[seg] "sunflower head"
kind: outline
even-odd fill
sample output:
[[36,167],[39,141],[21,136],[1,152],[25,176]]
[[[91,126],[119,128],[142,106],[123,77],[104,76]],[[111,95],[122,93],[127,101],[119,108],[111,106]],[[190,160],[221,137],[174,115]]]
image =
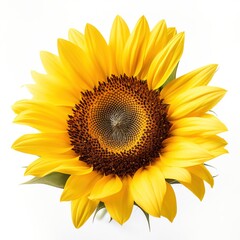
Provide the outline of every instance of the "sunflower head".
[[171,183],[180,183],[190,190],[201,200],[204,195],[204,180],[213,187],[213,178],[205,166],[205,162],[225,153],[226,141],[217,135],[226,130],[226,126],[209,111],[218,103],[225,93],[224,89],[208,85],[217,67],[214,63],[197,69],[176,78],[177,67],[183,51],[184,34],[176,32],[175,28],[169,28],[163,19],[151,30],[145,17],[141,17],[131,32],[122,17],[117,16],[113,23],[108,43],[94,26],[87,23],[84,34],[70,28],[68,40],[58,39],[58,55],[42,52],[41,57],[46,74],[32,73],[35,83],[27,86],[32,94],[32,99],[16,102],[13,108],[17,115],[14,122],[28,125],[37,129],[38,133],[24,135],[15,141],[13,149],[40,156],[26,168],[26,174],[36,176],[31,182],[43,183],[64,188],[61,201],[72,201],[72,220],[76,227],[82,226],[93,212],[105,207],[112,219],[122,224],[129,219],[134,205],[141,208],[148,215],[158,217],[163,216],[172,221],[176,214],[176,198]]
[[161,149],[163,140],[168,137],[170,126],[171,125],[167,118],[167,105],[163,103],[159,96],[159,91],[149,90],[146,81],[140,81],[135,77],[128,78],[126,75],[117,77],[113,75],[103,83],[99,83],[98,87],[93,90],[82,93],[81,102],[77,104],[73,110],[73,114],[69,115],[68,126],[68,131],[73,149],[82,161],[93,167],[94,170],[105,175],[114,174],[122,178],[128,175],[133,176],[138,169],[149,165],[158,157]]

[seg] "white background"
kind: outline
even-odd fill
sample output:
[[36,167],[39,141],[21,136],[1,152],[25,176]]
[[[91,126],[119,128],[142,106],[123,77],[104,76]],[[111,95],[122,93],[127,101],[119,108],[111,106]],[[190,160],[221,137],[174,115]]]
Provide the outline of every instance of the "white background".
[[[240,94],[239,61],[240,51],[240,8],[238,0],[197,0],[167,0],[163,1],[145,0],[84,0],[0,0],[0,77],[1,81],[0,92],[0,211],[0,239],[51,240],[69,240],[82,239],[93,240],[148,239],[177,240],[227,239],[236,240],[240,239],[240,158],[239,154],[240,146]],[[68,29],[74,27],[82,32],[86,23],[91,23],[97,27],[108,40],[111,23],[117,14],[121,15],[127,22],[132,29],[139,17],[145,14],[151,28],[161,19],[166,19],[168,26],[175,26],[179,31],[185,31],[186,35],[185,48],[179,67],[178,75],[182,74],[209,63],[219,63],[219,68],[211,84],[219,86],[228,90],[227,95],[214,110],[218,116],[228,127],[229,131],[222,135],[229,142],[228,146],[229,154],[220,157],[211,161],[218,175],[213,189],[206,187],[205,199],[201,202],[187,190],[180,186],[175,187],[178,203],[178,213],[173,223],[168,222],[165,218],[151,218],[151,231],[149,231],[143,215],[136,208],[127,224],[121,226],[114,222],[108,223],[108,217],[100,221],[96,219],[93,224],[91,219],[80,229],[75,229],[71,223],[70,203],[59,203],[61,190],[39,185],[20,185],[29,178],[23,176],[25,166],[35,159],[35,157],[13,151],[10,146],[15,139],[29,130],[21,126],[11,124],[14,117],[10,107],[16,100],[28,97],[28,93],[22,85],[31,82],[30,70],[43,71],[38,54],[42,49],[57,53],[56,42],[57,38],[67,38]]]

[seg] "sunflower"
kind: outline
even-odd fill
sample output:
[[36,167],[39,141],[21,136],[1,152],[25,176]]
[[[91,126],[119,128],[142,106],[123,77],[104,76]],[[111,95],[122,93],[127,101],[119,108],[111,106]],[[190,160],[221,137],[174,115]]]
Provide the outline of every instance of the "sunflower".
[[176,78],[176,71],[183,51],[184,41],[184,33],[177,33],[175,28],[168,28],[164,20],[159,21],[151,31],[145,16],[140,18],[131,32],[123,19],[118,15],[113,22],[108,43],[94,26],[87,24],[83,34],[74,29],[69,30],[69,40],[58,39],[58,55],[47,52],[41,52],[41,59],[46,73],[31,72],[35,83],[27,86],[33,98],[16,102],[13,107],[16,114],[15,122],[35,128],[39,132],[22,135],[13,145],[14,149],[25,153],[37,155],[39,157],[27,167],[25,174],[36,176],[31,182],[40,182],[64,188],[60,201],[71,201],[72,220],[76,228],[82,226],[93,213],[104,206],[111,218],[121,224],[129,220],[134,204],[146,214],[156,217],[164,216],[172,222],[177,212],[176,199],[172,184],[180,183],[193,192],[199,199],[203,198],[205,190],[204,181],[213,186],[213,178],[206,166],[205,162],[227,152],[225,148],[226,141],[217,134],[226,131],[225,125],[210,111],[221,99],[225,93],[224,89],[208,85],[218,66],[213,64],[202,67]]

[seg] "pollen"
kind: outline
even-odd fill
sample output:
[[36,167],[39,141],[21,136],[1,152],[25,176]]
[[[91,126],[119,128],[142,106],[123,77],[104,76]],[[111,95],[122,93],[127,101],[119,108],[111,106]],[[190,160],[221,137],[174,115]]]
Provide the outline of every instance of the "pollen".
[[168,121],[167,114],[167,106],[159,97],[159,91],[149,90],[146,81],[139,80],[134,77],[130,77],[123,75],[118,77],[113,75],[105,81],[101,83],[91,91],[86,91],[81,93],[81,99],[79,103],[74,106],[73,111],[68,120],[68,131],[73,151],[79,155],[79,159],[92,166],[94,170],[99,172],[104,175],[115,174],[121,177],[128,175],[133,176],[138,169],[150,165],[160,154],[163,142],[169,135],[169,130],[172,124]]

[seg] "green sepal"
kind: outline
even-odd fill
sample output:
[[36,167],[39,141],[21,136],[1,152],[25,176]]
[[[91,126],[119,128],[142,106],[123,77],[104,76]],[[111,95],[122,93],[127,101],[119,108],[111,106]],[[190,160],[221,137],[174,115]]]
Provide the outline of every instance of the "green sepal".
[[[205,163],[204,164],[205,167],[214,169],[216,171],[218,170],[213,166]],[[218,177],[218,176],[217,172],[216,174],[213,175],[212,173],[212,176],[213,178]]]
[[170,184],[180,184],[180,182],[174,179],[166,179],[166,181]]
[[105,209],[105,204],[103,202],[99,202],[99,203],[94,213],[93,217],[93,221],[94,221],[97,214],[101,209],[102,209],[106,210],[104,211],[103,212],[99,217],[99,219],[102,219],[104,217],[107,212],[106,207]]
[[216,112],[212,111],[214,110],[209,110],[209,112],[215,115],[216,116],[217,116]]
[[142,209],[141,209],[145,216],[148,224],[149,231],[151,231],[151,227],[150,222],[149,214],[147,213]]
[[140,206],[135,203],[134,204],[134,205],[140,208],[144,214],[144,215],[146,218],[148,225],[149,231],[151,231],[150,221],[149,214],[143,210]]
[[23,184],[44,184],[60,188],[64,188],[66,182],[70,175],[65,174],[56,172],[54,172],[42,177],[35,177],[28,181]]
[[174,69],[173,71],[165,82],[160,88],[160,91],[162,89],[169,83],[173,80],[176,79],[176,75],[179,62]]

